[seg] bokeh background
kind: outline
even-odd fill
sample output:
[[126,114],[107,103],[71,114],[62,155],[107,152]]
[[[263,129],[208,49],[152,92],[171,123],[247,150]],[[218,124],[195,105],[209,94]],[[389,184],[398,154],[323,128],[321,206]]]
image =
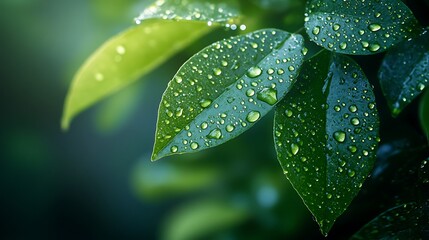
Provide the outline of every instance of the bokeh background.
[[[221,239],[323,239],[315,222],[285,177],[276,159],[272,141],[272,114],[268,116],[244,135],[217,148],[190,155],[170,157],[154,163],[149,162],[155,130],[158,103],[168,82],[183,62],[199,49],[229,33],[218,33],[210,35],[188,48],[140,81],[80,115],[72,124],[70,131],[63,133],[59,127],[63,103],[73,75],[85,59],[105,40],[132,25],[133,19],[151,1],[137,0],[0,0],[0,110],[0,239],[187,239],[191,237]],[[388,208],[409,200],[419,193],[408,187],[417,181],[411,171],[396,171],[407,164],[407,169],[414,169],[427,151],[426,141],[421,132],[416,114],[418,104],[409,107],[406,117],[393,120],[386,110],[382,110],[383,140],[375,172],[355,201],[335,225],[328,239],[343,239],[349,237],[367,222]],[[303,1],[286,1],[285,7],[266,12],[255,25],[269,25],[270,17],[284,14],[283,21],[270,23],[294,32],[302,22]],[[376,86],[376,69],[382,56],[371,58],[357,58]],[[427,25],[428,4],[424,1],[408,1],[420,21]],[[382,97],[377,96],[380,100],[379,108],[386,109]],[[391,132],[389,127],[395,127],[399,131]],[[407,152],[411,147],[414,156]],[[392,154],[396,148],[402,150]]]

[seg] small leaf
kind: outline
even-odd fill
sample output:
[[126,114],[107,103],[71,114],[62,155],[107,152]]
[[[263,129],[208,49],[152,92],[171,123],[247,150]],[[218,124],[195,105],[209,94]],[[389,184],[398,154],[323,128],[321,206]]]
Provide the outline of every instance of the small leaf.
[[420,35],[408,41],[405,41],[400,44],[387,53],[382,63],[379,73],[380,84],[393,115],[396,116],[429,85],[429,34],[427,30],[423,30]]
[[428,140],[429,140],[429,91],[426,91],[426,92],[423,96],[420,103],[420,123],[425,133]]
[[418,25],[417,21],[406,5],[399,0],[358,1],[314,0],[310,0],[307,4],[305,23],[306,30],[312,41],[325,48],[331,51],[348,54],[359,55],[367,55],[381,52],[411,36]]
[[308,208],[315,217],[321,229],[322,233],[327,234],[336,220],[346,209],[361,188],[362,184],[371,171],[374,164],[378,137],[378,114],[375,105],[375,99],[372,88],[359,66],[350,58],[324,51],[314,57],[304,64],[299,78],[292,89],[278,106],[275,113],[274,138],[278,159],[287,177],[299,194]]
[[68,129],[71,121],[77,114],[106,97],[127,86],[162,63],[180,50],[212,29],[208,27],[205,23],[184,21],[179,22],[162,20],[148,20],[138,26],[132,27],[112,38],[105,43],[95,52],[92,55],[79,70],[75,76],[67,96],[62,119],[62,129]]
[[364,239],[425,239],[422,234],[425,234],[421,231],[422,227],[421,224],[423,223],[427,229],[429,223],[423,219],[421,219],[423,215],[423,209],[415,203],[408,203],[390,209],[380,215],[368,223],[351,238],[355,240]]
[[208,22],[210,24],[214,22],[227,22],[239,16],[238,4],[236,0],[164,0],[158,0],[153,4],[147,8],[135,19],[136,23],[140,23],[142,20],[154,18],[177,20],[188,20]]
[[165,235],[163,239],[168,240],[200,239],[222,230],[230,228],[240,223],[248,217],[247,211],[241,207],[228,201],[221,200],[208,199],[196,202],[181,208],[170,217],[163,229]]
[[260,119],[288,92],[295,80],[303,60],[302,48],[303,42],[302,36],[288,33],[280,30],[265,29],[242,36],[238,36],[212,44],[195,55],[182,66],[176,75],[170,82],[162,98],[159,110],[156,138],[152,159],[155,160],[168,155],[198,151],[219,145],[239,135],[251,127]]

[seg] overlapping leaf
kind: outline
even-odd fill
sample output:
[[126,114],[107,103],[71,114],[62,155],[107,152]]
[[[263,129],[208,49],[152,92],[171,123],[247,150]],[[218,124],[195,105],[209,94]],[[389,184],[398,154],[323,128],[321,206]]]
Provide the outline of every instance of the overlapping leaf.
[[409,41],[405,41],[400,44],[387,53],[382,63],[379,73],[380,84],[393,115],[396,116],[429,85],[429,33],[427,30],[423,30],[421,34]]
[[350,1],[328,0],[308,0],[305,22],[306,30],[312,41],[325,48],[331,51],[348,54],[359,55],[366,55],[381,52],[409,37],[412,36],[418,24],[416,19],[406,5],[399,0],[382,0],[372,1],[356,0]]
[[239,135],[248,129],[269,111],[288,91],[295,81],[304,56],[302,52],[303,40],[301,36],[274,29],[264,29],[243,36],[239,36],[217,42],[204,49],[185,63],[170,82],[160,104],[155,146],[152,159],[158,159],[168,155],[198,151],[221,144]]
[[274,136],[278,158],[288,178],[318,222],[323,233],[327,234],[337,218],[342,214],[361,188],[362,184],[372,169],[378,141],[378,115],[372,88],[361,69],[352,59],[339,55],[332,55],[326,51],[317,55],[304,64],[302,68],[302,73],[292,89],[277,107],[275,115],[275,121]]

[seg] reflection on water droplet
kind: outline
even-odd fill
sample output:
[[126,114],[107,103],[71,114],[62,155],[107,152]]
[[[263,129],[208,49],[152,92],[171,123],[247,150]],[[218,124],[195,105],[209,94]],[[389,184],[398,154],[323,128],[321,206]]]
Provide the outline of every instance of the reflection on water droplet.
[[347,48],[347,43],[346,42],[342,42],[341,44],[340,42],[340,49],[344,50],[345,49]]
[[125,54],[126,52],[126,50],[124,46],[120,45],[116,47],[116,52],[121,55]]
[[375,52],[379,50],[381,48],[379,44],[375,43],[373,44],[371,44],[369,48],[370,51]]
[[217,68],[213,69],[214,76],[215,75],[217,76],[221,75],[222,71],[220,70],[222,69]]
[[194,150],[198,148],[199,146],[199,144],[195,142],[192,142],[190,146],[192,150],[193,149]]
[[171,152],[174,153],[176,153],[178,151],[178,147],[176,146],[172,146],[171,148]]
[[262,69],[258,67],[252,67],[248,70],[247,75],[247,76],[251,78],[255,78],[261,75],[262,73]]
[[227,124],[226,129],[227,132],[231,132],[235,129],[234,125],[228,125]]
[[285,113],[287,117],[292,117],[293,113],[292,110],[287,109],[286,111],[285,109]]
[[252,111],[250,112],[249,112],[246,118],[247,121],[251,123],[256,122],[260,117],[260,112],[256,111]]
[[314,35],[318,35],[320,32],[320,27],[317,26],[313,28],[312,32]]
[[263,88],[257,95],[257,99],[261,100],[261,101],[265,102],[270,105],[274,105],[277,101],[277,90],[270,88]]
[[177,77],[176,75],[175,80],[177,83],[181,83],[183,81],[182,77],[178,76]]
[[299,146],[296,144],[291,144],[291,151],[293,155],[296,155],[299,151]]
[[212,139],[218,139],[222,138],[222,133],[220,129],[217,128],[213,130],[208,134],[210,135],[207,135],[207,138]]
[[355,175],[355,171],[351,170],[348,171],[348,176],[350,177],[354,177]]
[[338,24],[334,24],[333,26],[333,30],[336,31],[340,29],[340,25]]
[[369,30],[371,30],[373,32],[379,31],[381,29],[381,25],[377,24],[371,24],[368,26]]
[[354,117],[354,119],[353,117],[350,121],[352,125],[356,126],[360,124],[360,123],[359,119]]
[[346,133],[342,131],[338,131],[334,133],[334,139],[338,142],[343,143],[345,141],[346,137]]
[[104,75],[100,73],[96,73],[95,75],[95,79],[98,81],[103,81],[104,79]]
[[208,125],[208,123],[207,122],[203,122],[201,125],[202,130],[203,129],[207,129]]
[[246,95],[249,97],[253,96],[255,93],[256,92],[252,89],[248,89],[246,92]]
[[351,105],[349,108],[350,112],[355,113],[357,110],[357,106],[355,105]]
[[348,147],[348,149],[351,153],[355,153],[357,151],[357,147],[353,145],[352,145]]

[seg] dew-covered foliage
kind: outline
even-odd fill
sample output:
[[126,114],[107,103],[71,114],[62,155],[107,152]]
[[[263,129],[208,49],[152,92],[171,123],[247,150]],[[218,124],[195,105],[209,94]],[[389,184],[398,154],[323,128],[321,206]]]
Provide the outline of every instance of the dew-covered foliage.
[[342,214],[360,189],[367,176],[371,171],[375,160],[375,154],[378,141],[378,115],[372,88],[359,66],[352,60],[344,56],[323,52],[314,57],[304,64],[301,75],[291,91],[277,107],[275,116],[274,137],[278,159],[286,175],[318,222],[323,233],[327,234],[337,217]]
[[[193,54],[171,78],[160,101],[152,160],[178,154],[193,153],[217,146],[237,137],[252,127],[274,109],[274,142],[277,158],[285,175],[319,224],[322,234],[327,235],[337,219],[343,214],[358,194],[373,169],[380,140],[380,105],[374,96],[382,96],[380,88],[394,117],[423,94],[420,103],[420,132],[429,139],[429,94],[426,89],[429,84],[429,39],[428,28],[423,28],[406,4],[399,0],[308,0],[304,2],[269,0],[225,0],[219,1],[187,0],[157,0],[134,19],[137,25],[109,40],[92,55],[77,73],[68,94],[61,126],[66,130],[75,115],[140,78],[203,35],[215,29],[224,29],[225,35],[211,37],[210,46],[193,46]],[[355,235],[355,239],[365,239],[413,235],[415,213],[421,210],[422,203],[416,200],[416,204],[400,205],[380,215]],[[277,17],[292,6],[302,6],[302,29],[295,33],[264,25],[264,18]],[[241,209],[231,216],[227,211],[229,204],[212,205],[210,201],[196,218],[202,221],[223,206],[215,226],[223,226],[223,221],[242,221]],[[366,75],[357,62],[378,58],[370,55],[379,53],[387,51],[380,66],[370,66],[378,71],[378,79],[371,74]],[[201,182],[212,182],[215,174],[210,171]],[[252,17],[268,9],[274,14]],[[280,26],[290,20],[287,16],[281,16]],[[176,182],[182,189],[187,178]],[[393,227],[401,225],[405,231],[394,231]],[[143,181],[150,181],[151,174],[147,174]],[[422,168],[427,172],[427,159]],[[344,55],[365,55],[351,58]],[[180,232],[174,223],[170,227]],[[205,184],[194,184],[199,188]],[[239,148],[234,151],[247,151]]]

